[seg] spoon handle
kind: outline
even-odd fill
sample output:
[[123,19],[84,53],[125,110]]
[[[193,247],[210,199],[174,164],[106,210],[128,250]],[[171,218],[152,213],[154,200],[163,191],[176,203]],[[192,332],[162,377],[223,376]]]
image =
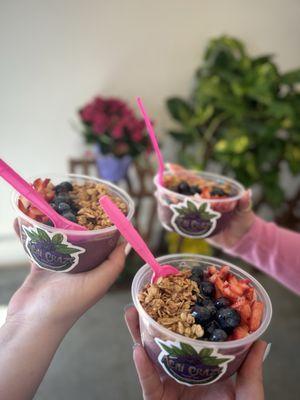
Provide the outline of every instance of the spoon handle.
[[142,114],[149,134],[158,162],[159,170],[158,169],[159,181],[160,185],[163,186],[163,177],[165,166],[164,168],[164,163],[162,154],[160,150],[158,142],[150,119],[147,114],[141,99],[139,96],[137,99],[138,106]]
[[148,263],[156,274],[160,270],[161,266],[158,264],[149,248],[136,230],[131,223],[118,208],[110,199],[110,198],[105,195],[98,200],[100,204],[111,220],[123,236],[131,245],[144,261]]
[[0,158],[0,174],[3,178],[22,195],[28,200],[34,204],[39,210],[45,214],[54,222],[57,216],[56,213],[43,197],[27,182],[15,171],[6,163]]

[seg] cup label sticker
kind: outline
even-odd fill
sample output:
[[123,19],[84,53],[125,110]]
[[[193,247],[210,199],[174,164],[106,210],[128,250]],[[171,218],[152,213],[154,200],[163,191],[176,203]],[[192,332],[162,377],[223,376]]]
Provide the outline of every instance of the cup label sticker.
[[212,210],[208,202],[197,202],[187,199],[183,200],[185,201],[179,203],[175,205],[175,204],[169,206],[173,214],[171,220],[171,225],[176,232],[182,236],[190,238],[204,238],[211,234],[214,230],[216,226],[217,221],[221,215],[220,213]]
[[192,346],[186,343],[182,342],[164,341],[155,337],[155,341],[161,349],[158,360],[166,373],[179,383],[189,386],[210,384],[220,379],[225,372],[226,372],[228,363],[234,360],[234,356],[220,354],[215,348],[201,348],[197,350]]
[[74,245],[68,242],[66,235],[59,233],[52,233],[43,229],[39,228],[26,227],[22,226],[22,233],[24,241],[24,247],[31,260],[41,268],[43,269],[60,272],[66,272],[71,270],[79,263],[79,255],[85,252],[85,249]]

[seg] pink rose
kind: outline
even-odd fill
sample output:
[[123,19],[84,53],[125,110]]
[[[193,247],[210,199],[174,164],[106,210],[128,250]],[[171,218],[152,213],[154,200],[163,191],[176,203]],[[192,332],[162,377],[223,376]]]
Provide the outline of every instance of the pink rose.
[[93,121],[94,112],[94,108],[93,104],[89,103],[91,104],[87,104],[84,108],[79,111],[79,114],[83,122],[90,123]]
[[117,123],[112,130],[111,134],[113,138],[118,139],[122,138],[124,134],[123,130],[124,126],[122,122],[123,121],[121,121]]
[[132,139],[137,142],[141,142],[143,139],[143,135],[141,131],[139,130],[137,130],[133,132],[132,135]]
[[92,126],[93,130],[96,134],[101,134],[105,132],[107,130],[109,122],[108,118],[104,115],[95,115],[94,118]]

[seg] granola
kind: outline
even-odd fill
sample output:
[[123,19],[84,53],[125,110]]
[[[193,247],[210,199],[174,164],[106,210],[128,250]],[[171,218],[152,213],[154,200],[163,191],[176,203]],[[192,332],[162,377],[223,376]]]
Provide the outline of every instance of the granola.
[[73,184],[73,189],[70,193],[71,198],[78,209],[76,217],[77,223],[86,227],[90,230],[102,229],[113,225],[112,223],[102,208],[99,203],[99,198],[104,195],[107,195],[118,207],[126,216],[128,210],[127,205],[120,197],[113,195],[108,191],[108,187],[104,184],[100,183],[86,183],[83,185]]
[[156,283],[147,285],[139,295],[139,301],[147,313],[158,323],[174,332],[195,339],[202,337],[204,333],[202,326],[195,323],[195,319],[190,312],[196,301],[199,290],[197,283],[190,279],[191,274],[191,270],[183,270],[176,275],[172,275],[165,277],[160,277]]

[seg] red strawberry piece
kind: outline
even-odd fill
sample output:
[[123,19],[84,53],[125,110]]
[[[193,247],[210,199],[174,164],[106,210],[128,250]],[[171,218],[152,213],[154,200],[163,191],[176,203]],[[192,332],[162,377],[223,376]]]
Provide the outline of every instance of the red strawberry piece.
[[229,267],[227,266],[222,266],[220,270],[219,269],[219,274],[221,278],[221,279],[225,280],[227,277],[229,271]]
[[201,197],[205,199],[210,199],[211,197],[210,193],[210,189],[208,187],[204,187],[203,189],[202,187]]
[[255,300],[252,305],[251,310],[250,324],[249,325],[250,331],[254,332],[255,331],[259,328],[262,319],[264,306],[262,302],[258,301]]
[[245,337],[248,335],[248,329],[247,327],[243,325],[244,326],[239,326],[234,329],[232,335],[235,340],[244,338]]
[[217,271],[217,268],[215,266],[210,266],[208,269],[208,273],[209,271],[210,275],[214,275]]
[[245,294],[246,298],[251,302],[254,300],[256,300],[256,293],[253,287],[249,287],[251,288],[246,289]]
[[251,316],[251,308],[249,304],[247,303],[239,307],[238,311],[239,311],[241,318],[243,322],[248,323]]

